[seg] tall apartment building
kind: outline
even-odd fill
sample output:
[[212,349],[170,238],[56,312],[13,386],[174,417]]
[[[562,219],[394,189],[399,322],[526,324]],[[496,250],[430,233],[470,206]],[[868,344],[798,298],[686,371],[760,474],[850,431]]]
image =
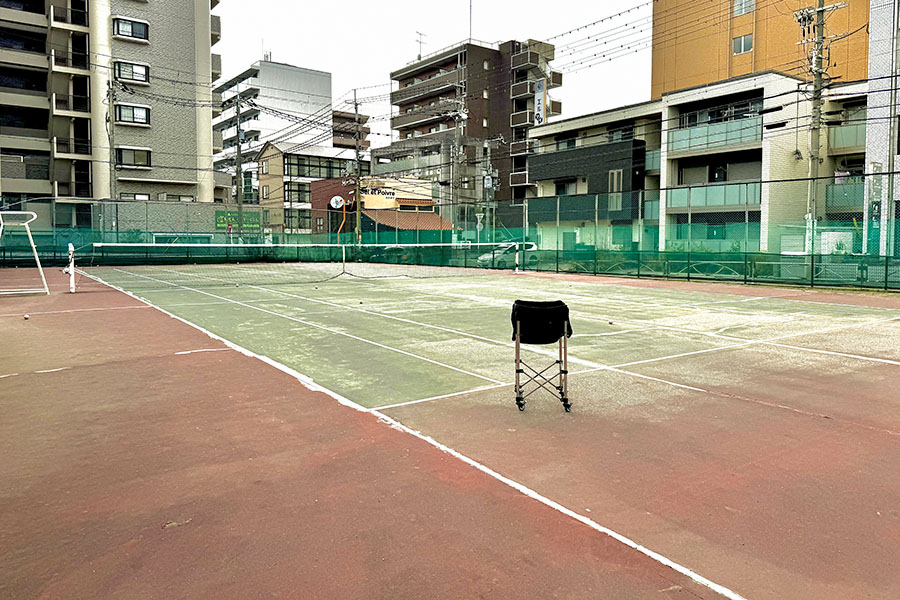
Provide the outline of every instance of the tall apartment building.
[[[375,173],[422,177],[435,181],[442,204],[454,199],[460,202],[495,199],[502,202],[525,197],[529,184],[526,177],[527,130],[535,124],[536,114],[543,120],[561,113],[561,103],[548,98],[545,91],[562,85],[562,73],[551,70],[555,49],[551,44],[530,40],[526,42],[513,41],[497,44],[467,41],[421,58],[390,73],[398,88],[391,93],[391,102],[398,110],[390,123],[399,140],[387,147],[373,150],[373,169]],[[456,222],[473,216],[456,214],[451,216]]]
[[42,226],[97,226],[91,199],[209,201],[213,200],[211,80],[219,76],[221,60],[210,49],[221,37],[220,19],[209,13],[219,0],[166,0],[146,2],[127,0],[11,0],[0,3],[0,152],[3,156],[0,189],[4,205],[28,201],[28,209],[40,213]]
[[[759,72],[776,71],[807,78],[806,50],[798,42],[804,37],[792,11],[815,4],[815,0],[802,0],[790,4],[760,0],[658,0],[653,3],[652,63],[651,98],[658,99],[665,93]],[[869,0],[846,0],[846,7],[833,11],[828,15],[826,35],[849,37],[831,40],[829,57],[831,64],[829,75],[840,81],[862,80],[867,77],[868,48]]]

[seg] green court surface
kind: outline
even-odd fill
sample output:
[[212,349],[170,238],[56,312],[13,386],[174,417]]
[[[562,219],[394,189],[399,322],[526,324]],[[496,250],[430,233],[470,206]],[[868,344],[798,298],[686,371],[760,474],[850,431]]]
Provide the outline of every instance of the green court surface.
[[[510,384],[514,376],[510,310],[514,299],[563,300],[570,306],[575,334],[569,345],[572,374],[613,368],[631,378],[660,380],[671,388],[723,381],[747,371],[746,360],[759,361],[767,351],[777,361],[840,363],[844,369],[858,354],[886,364],[900,359],[898,311],[882,308],[798,300],[771,294],[756,296],[606,283],[603,279],[576,281],[493,271],[454,273],[451,268],[419,273],[423,275],[366,279],[343,276],[325,282],[269,285],[248,283],[253,265],[217,266],[217,272],[185,265],[168,267],[133,266],[92,268],[90,274],[245,348],[297,370],[324,387],[366,407],[377,408]],[[554,354],[555,346],[527,348],[525,358],[540,364]],[[686,380],[676,378],[682,362],[693,357],[699,370]],[[225,284],[228,269],[240,271],[241,285]],[[718,364],[722,372],[703,372],[705,364]],[[804,349],[791,348],[802,341]]]

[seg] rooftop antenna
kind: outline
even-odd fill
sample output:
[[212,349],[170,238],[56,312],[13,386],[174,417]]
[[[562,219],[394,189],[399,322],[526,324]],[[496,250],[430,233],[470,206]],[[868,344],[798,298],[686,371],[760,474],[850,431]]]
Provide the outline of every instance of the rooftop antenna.
[[419,51],[418,55],[417,60],[421,60],[422,56],[422,49],[424,42],[423,38],[427,36],[424,34],[420,32],[416,32],[416,33],[418,37],[417,42],[419,46]]

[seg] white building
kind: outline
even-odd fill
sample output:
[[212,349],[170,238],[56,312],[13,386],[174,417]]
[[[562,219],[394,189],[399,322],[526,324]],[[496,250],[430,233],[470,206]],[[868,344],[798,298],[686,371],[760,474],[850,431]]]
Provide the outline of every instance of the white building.
[[333,139],[332,110],[332,86],[330,73],[264,60],[253,63],[250,68],[218,85],[214,91],[222,95],[223,111],[213,122],[214,132],[221,132],[222,144],[214,158],[215,168],[234,171],[238,139],[238,94],[240,101],[240,127],[242,131],[242,145],[245,203],[259,203],[259,191],[256,155],[266,141],[332,147]]

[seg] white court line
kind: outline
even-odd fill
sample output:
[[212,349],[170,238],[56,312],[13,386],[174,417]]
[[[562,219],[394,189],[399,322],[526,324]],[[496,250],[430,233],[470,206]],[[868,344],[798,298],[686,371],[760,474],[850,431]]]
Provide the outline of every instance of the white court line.
[[67,370],[71,368],[72,367],[60,367],[62,368],[58,368],[42,370],[35,371],[34,373],[39,374],[51,373],[56,372]]
[[[472,372],[403,350],[385,345],[365,338],[320,325],[291,316],[241,302],[200,290],[143,275],[137,275],[140,277],[186,290],[205,295],[237,305],[295,322],[311,327],[346,337],[384,349],[404,355],[455,371],[470,376],[498,384],[503,383],[498,380]],[[115,269],[131,275],[136,275],[125,270]]]
[[230,351],[232,348],[220,348],[200,349],[184,351],[176,352],[173,354],[178,355],[187,355],[197,353],[213,352],[226,351]]
[[20,317],[27,313],[32,316],[37,315],[44,315],[61,314],[85,312],[118,310],[141,309],[146,309],[146,306],[122,306],[118,307],[102,307],[94,308],[74,309],[50,311],[46,311],[23,313],[18,313],[0,314],[0,318],[9,317]]
[[573,334],[572,339],[576,338],[591,337],[600,337],[613,336],[631,333],[647,331],[656,329],[652,327],[636,329],[630,329],[604,333],[582,334]]
[[413,436],[449,455],[454,457],[528,497],[541,503],[635,550],[653,560],[687,577],[698,584],[714,591],[729,600],[746,600],[743,596],[702,576],[698,573],[594,521],[503,475],[420,432],[408,427],[375,409],[368,409],[316,383],[310,378],[268,357],[257,354],[159,307],[144,299],[93,276],[88,277],[126,294],[195,329],[245,355],[259,360],[293,377],[310,390],[321,392],[333,398],[340,404],[373,415],[393,428]]
[[484,386],[467,390],[440,395],[422,399],[404,402],[380,406],[372,410],[385,410],[438,400],[494,389],[497,389],[515,384],[511,383],[504,383],[490,386]]
[[10,374],[0,375],[0,379],[1,379],[18,376],[20,374],[18,373],[12,373]]

